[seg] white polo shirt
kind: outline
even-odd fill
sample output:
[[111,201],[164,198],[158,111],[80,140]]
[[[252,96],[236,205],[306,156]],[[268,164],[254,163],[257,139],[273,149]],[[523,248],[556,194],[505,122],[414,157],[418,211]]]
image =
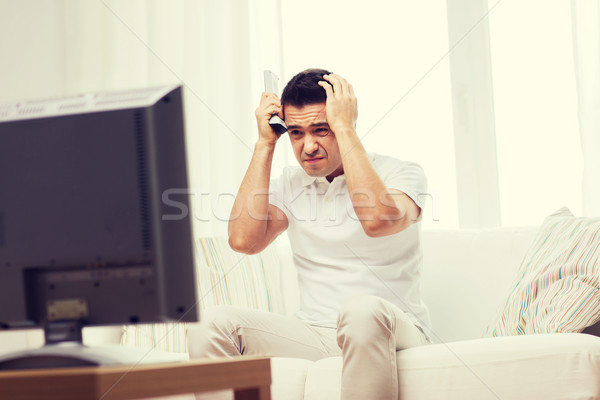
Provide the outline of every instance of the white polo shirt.
[[[420,297],[420,278],[422,267],[422,251],[420,241],[420,221],[399,233],[379,238],[371,238],[365,234],[353,208],[348,192],[344,175],[337,176],[330,184],[325,178],[310,177],[300,166],[284,168],[283,175],[271,182],[269,202],[285,212],[289,222],[288,234],[298,275],[300,296],[300,308],[296,313],[297,317],[318,326],[337,327],[338,312],[344,302],[351,297],[361,294],[370,294],[378,296],[391,302],[408,314],[415,324],[424,328],[430,328],[430,320],[428,312]],[[397,160],[393,158],[369,153],[370,161],[388,189],[399,189],[412,198],[419,207],[424,208],[427,186],[424,172],[418,164]]]

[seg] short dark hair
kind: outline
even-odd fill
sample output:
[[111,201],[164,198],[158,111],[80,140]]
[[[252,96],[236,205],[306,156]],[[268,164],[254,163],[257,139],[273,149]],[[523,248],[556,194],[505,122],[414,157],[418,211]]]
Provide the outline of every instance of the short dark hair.
[[324,80],[322,76],[333,73],[323,69],[318,69],[308,69],[301,72],[294,76],[287,84],[282,92],[281,101],[283,107],[290,105],[300,107],[307,105],[326,102],[326,93],[323,87],[319,86],[317,82]]

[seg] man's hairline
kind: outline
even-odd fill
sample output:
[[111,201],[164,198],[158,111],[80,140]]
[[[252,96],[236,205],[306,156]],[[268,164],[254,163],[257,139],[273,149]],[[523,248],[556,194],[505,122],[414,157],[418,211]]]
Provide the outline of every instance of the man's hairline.
[[321,101],[305,103],[301,105],[290,103],[282,103],[282,112],[285,120],[285,107],[288,106],[298,107],[299,108],[307,106],[323,104],[324,105],[326,104],[326,100],[322,101]]

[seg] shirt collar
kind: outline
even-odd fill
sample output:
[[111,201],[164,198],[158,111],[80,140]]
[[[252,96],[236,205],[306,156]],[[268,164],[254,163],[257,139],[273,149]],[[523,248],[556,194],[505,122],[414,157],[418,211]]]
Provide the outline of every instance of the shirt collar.
[[[302,171],[301,182],[303,186],[309,186],[318,179],[315,177],[308,175],[302,168]],[[326,178],[321,178],[324,179]]]

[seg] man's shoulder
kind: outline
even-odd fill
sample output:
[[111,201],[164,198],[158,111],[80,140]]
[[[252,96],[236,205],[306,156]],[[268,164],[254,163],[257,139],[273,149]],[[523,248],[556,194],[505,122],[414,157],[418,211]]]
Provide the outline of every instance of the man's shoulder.
[[301,186],[306,178],[307,175],[304,171],[300,166],[285,166],[282,171],[280,175],[277,177],[277,181],[281,184],[287,187],[292,187]]
[[284,179],[289,180],[297,180],[301,179],[304,174],[305,174],[303,170],[300,166],[285,166],[282,171],[281,175]]
[[369,152],[368,154],[371,161],[373,165],[376,169],[391,169],[414,168],[422,170],[422,167],[417,163],[412,161],[402,160],[392,156],[373,153]]

